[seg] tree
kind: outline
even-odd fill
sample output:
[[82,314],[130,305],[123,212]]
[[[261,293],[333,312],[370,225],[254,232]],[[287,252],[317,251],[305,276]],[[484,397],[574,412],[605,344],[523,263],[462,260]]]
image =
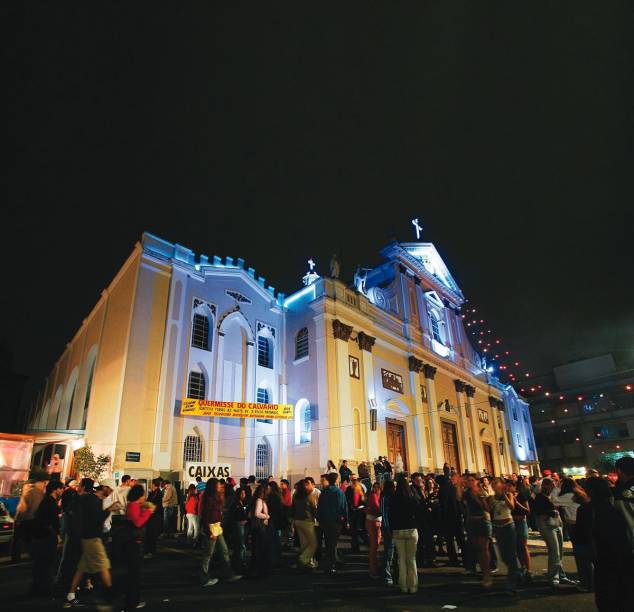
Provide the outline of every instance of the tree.
[[98,481],[111,463],[111,457],[108,455],[99,455],[96,457],[91,447],[87,445],[75,451],[74,460],[75,469],[83,476]]

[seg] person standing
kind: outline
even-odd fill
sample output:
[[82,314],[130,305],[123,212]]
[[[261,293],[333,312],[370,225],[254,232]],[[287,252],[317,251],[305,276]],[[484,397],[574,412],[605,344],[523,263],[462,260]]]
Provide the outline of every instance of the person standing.
[[[445,540],[450,565],[458,565],[458,560],[457,549],[461,551],[464,562],[465,552],[464,532],[460,505],[456,497],[456,488],[454,483],[443,475],[438,475],[436,479],[438,486],[438,499],[440,507],[440,531]],[[454,480],[460,480],[457,475]]]
[[37,510],[45,495],[45,491],[49,477],[45,472],[36,472],[24,486],[23,492],[17,507],[14,524],[14,534],[11,543],[11,559],[12,563],[16,563],[21,560],[22,548],[23,545],[29,546],[31,537],[31,527]]
[[317,501],[318,497],[311,495],[313,487],[311,483],[305,480],[301,480],[298,484],[296,491],[292,499],[292,516],[296,532],[299,536],[300,548],[298,558],[298,566],[300,569],[311,570],[315,568],[315,562],[314,558],[317,547],[317,542],[315,530],[315,518],[317,510]]
[[526,487],[518,488],[518,484],[512,483],[508,485],[508,492],[514,495],[514,507],[512,511],[512,515],[515,527],[516,537],[516,547],[517,555],[520,565],[520,574],[522,581],[527,583],[532,581],[531,570],[531,558],[528,543],[528,525],[527,518],[530,513],[529,500],[530,502],[530,493]]
[[279,485],[274,481],[269,481],[266,487],[266,500],[270,517],[269,525],[270,543],[269,557],[273,567],[278,566],[281,562],[282,557],[281,540],[281,532],[287,526],[287,521],[284,510]]
[[380,511],[382,519],[381,524],[381,532],[383,543],[383,554],[381,566],[382,577],[386,585],[393,585],[392,569],[394,552],[394,545],[391,528],[389,520],[391,501],[395,491],[395,483],[391,480],[385,480],[383,484],[380,502]]
[[351,476],[353,472],[348,465],[347,460],[344,459],[339,469],[340,478],[342,484],[349,481]]
[[361,483],[367,492],[372,486],[371,476],[369,467],[365,460],[360,462],[358,469],[358,475]]
[[162,501],[164,525],[163,528],[166,537],[171,537],[175,534],[178,508],[178,497],[175,489],[170,481],[164,480],[163,483],[163,497]]
[[251,500],[251,491],[246,483],[238,488],[234,497],[232,504],[229,508],[227,524],[232,533],[233,549],[234,553],[233,560],[235,569],[238,574],[242,574],[247,571],[246,556],[246,552],[248,533],[249,511]]
[[419,473],[414,473],[411,478],[412,484],[411,486],[412,496],[416,504],[416,512],[418,537],[417,544],[417,566],[435,567],[435,559],[434,540],[432,528],[432,509],[425,486],[423,475]]
[[45,496],[39,505],[34,517],[31,530],[32,582],[30,591],[32,595],[43,596],[49,596],[53,595],[54,577],[60,528],[59,511],[59,503],[64,487],[63,483],[58,480],[52,480],[46,485]]
[[491,510],[491,515],[494,533],[501,557],[507,566],[507,594],[515,595],[518,575],[517,544],[517,537],[512,513],[515,509],[515,496],[507,490],[507,484],[500,478],[496,478],[493,483],[494,494],[488,498],[488,503]]
[[483,578],[482,586],[487,589],[492,586],[491,573],[491,561],[489,549],[492,532],[492,528],[486,494],[482,491],[478,478],[473,473],[467,476],[466,489],[461,479],[457,480],[456,492],[457,500],[464,502],[466,513],[466,530],[469,543],[481,568]]
[[144,546],[145,553],[144,558],[151,559],[156,553],[156,548],[158,539],[162,531],[163,525],[163,517],[162,506],[163,492],[161,488],[162,482],[161,478],[154,478],[150,485],[150,490],[147,496],[147,501],[152,503],[156,508],[146,525],[146,530]]
[[534,500],[532,509],[536,516],[538,529],[547,546],[548,554],[548,580],[553,587],[557,587],[562,583],[573,585],[577,583],[567,577],[562,564],[563,554],[563,539],[562,524],[559,514],[551,500],[550,496],[554,489],[554,482],[549,478],[544,478],[541,484],[541,489]]
[[140,592],[141,570],[143,551],[144,528],[157,508],[153,503],[147,502],[144,488],[137,484],[130,488],[127,497],[126,519],[129,523],[130,534],[125,543],[122,551],[126,564],[125,612],[126,611],[145,607],[145,602],[140,601]]
[[348,524],[348,506],[345,495],[337,485],[337,474],[322,474],[322,484],[323,488],[318,501],[316,517],[324,535],[326,546],[325,573],[330,574],[336,574],[337,547],[343,524]]
[[381,485],[377,482],[373,485],[368,497],[365,515],[366,531],[368,535],[369,545],[369,551],[368,556],[370,577],[374,579],[379,578],[378,563],[378,548],[381,542],[381,524],[382,520],[381,509]]
[[271,518],[266,498],[266,486],[260,484],[256,489],[253,495],[253,504],[251,516],[252,553],[251,560],[251,575],[259,578],[263,578],[267,577],[270,571],[270,562],[269,553],[271,537]]
[[384,477],[385,469],[383,464],[383,460],[382,456],[379,456],[373,465],[375,474],[375,480],[382,484]]
[[199,536],[199,520],[198,513],[199,495],[195,484],[190,484],[187,493],[187,498],[185,504],[185,509],[187,520],[187,537],[189,544],[196,548]]
[[630,542],[634,542],[634,457],[628,456],[624,456],[617,460],[615,464],[615,468],[618,478],[614,492],[614,504],[617,509],[623,516],[628,527]]
[[348,505],[348,509],[350,525],[351,545],[351,549],[352,553],[360,553],[360,547],[359,540],[361,530],[365,521],[365,499],[361,484],[356,476],[352,473],[350,486],[345,490],[345,495]]
[[401,592],[413,594],[418,591],[418,577],[416,559],[418,536],[416,525],[416,518],[417,506],[410,487],[406,479],[402,478],[397,481],[395,493],[390,502],[389,515],[389,524],[393,540],[398,553],[399,567],[399,585]]

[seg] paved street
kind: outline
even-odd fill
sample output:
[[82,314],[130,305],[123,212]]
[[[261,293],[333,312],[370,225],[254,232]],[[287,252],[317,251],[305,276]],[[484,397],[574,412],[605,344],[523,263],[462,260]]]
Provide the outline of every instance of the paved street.
[[[368,579],[366,561],[363,555],[344,554],[345,567],[334,577],[327,577],[319,572],[309,576],[300,574],[288,567],[278,568],[267,581],[245,579],[235,584],[219,585],[203,590],[198,584],[197,577],[199,552],[185,548],[179,540],[164,542],[156,559],[144,563],[142,592],[150,610],[172,611],[179,610],[297,610],[301,609],[340,610],[441,610],[445,604],[456,606],[458,610],[511,609],[519,611],[538,610],[551,612],[561,610],[568,612],[594,610],[593,596],[579,593],[572,587],[562,587],[556,593],[543,578],[546,559],[545,548],[532,546],[536,577],[532,585],[521,589],[514,599],[503,594],[503,565],[495,578],[495,589],[491,592],[483,593],[476,578],[465,575],[463,569],[444,567],[424,570],[420,576],[422,587],[416,595],[403,595],[395,587],[388,587]],[[29,584],[30,564],[26,562],[10,567],[3,558],[0,569],[3,599],[2,609],[7,611],[61,609],[61,602],[23,598]],[[573,572],[574,562],[568,549],[565,561],[566,570]],[[287,552],[283,561],[289,566],[294,562],[294,555]]]

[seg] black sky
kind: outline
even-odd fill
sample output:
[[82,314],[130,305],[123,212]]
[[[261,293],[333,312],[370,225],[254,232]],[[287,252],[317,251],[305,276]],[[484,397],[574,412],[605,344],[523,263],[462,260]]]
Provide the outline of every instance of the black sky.
[[331,252],[340,252],[347,278],[356,264],[379,262],[378,251],[392,236],[411,241],[411,217],[420,217],[425,238],[435,243],[463,290],[532,371],[546,371],[554,364],[585,355],[611,351],[622,364],[634,361],[634,329],[632,211],[634,20],[629,2],[511,3],[441,2],[341,4],[283,3],[27,3],[3,8],[3,22],[9,26],[7,87],[10,160],[6,167],[8,194],[3,225],[6,291],[0,299],[4,341],[13,349],[16,370],[40,377],[46,373],[145,229],[204,254],[241,256],[274,286],[288,293],[297,287],[311,255],[324,272]]

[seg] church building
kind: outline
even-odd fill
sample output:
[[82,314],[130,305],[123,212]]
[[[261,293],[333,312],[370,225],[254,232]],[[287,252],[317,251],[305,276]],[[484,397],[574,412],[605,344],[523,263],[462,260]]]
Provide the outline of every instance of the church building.
[[[524,446],[518,455],[517,434],[508,416],[524,401],[492,375],[468,339],[460,312],[464,296],[432,243],[390,243],[380,252],[385,261],[374,269],[357,269],[352,284],[341,281],[338,261],[332,260],[328,275],[319,276],[311,259],[300,289],[288,296],[278,292],[241,259],[197,256],[187,248],[145,233],[56,363],[29,415],[29,433],[35,436],[33,465],[47,466],[56,454],[65,476],[72,473],[73,451],[87,444],[97,453],[111,455],[113,475],[127,473],[146,481],[159,475],[185,480],[184,464],[229,465],[233,476],[288,477],[292,482],[305,475],[320,476],[330,458],[337,463],[346,458],[352,467],[385,454],[393,464],[400,455],[405,471],[439,471],[445,462],[457,470],[503,474],[535,471],[537,464],[530,420],[521,422]],[[292,420],[181,416],[183,399],[293,405]]]

